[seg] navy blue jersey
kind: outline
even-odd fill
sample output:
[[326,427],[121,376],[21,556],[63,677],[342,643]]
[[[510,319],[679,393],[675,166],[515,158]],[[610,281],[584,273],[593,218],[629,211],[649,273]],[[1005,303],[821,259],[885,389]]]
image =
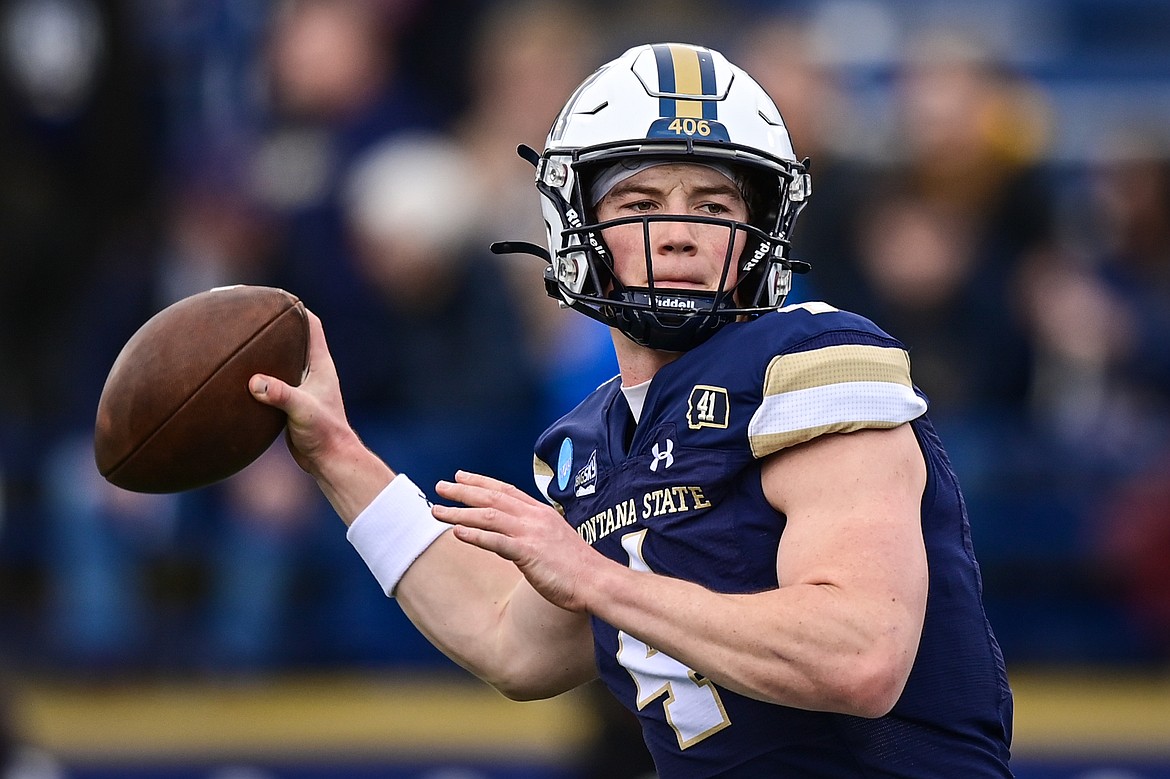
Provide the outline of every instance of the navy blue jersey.
[[592,622],[599,673],[611,691],[637,715],[661,777],[1010,777],[1008,765],[1012,704],[1002,656],[986,619],[964,505],[948,459],[926,416],[926,400],[912,385],[905,347],[863,318],[815,303],[792,306],[749,322],[728,325],[711,339],[661,369],[652,381],[636,427],[616,379],[603,385],[538,439],[534,464],[539,487],[584,539],[607,557],[633,567],[691,581],[722,593],[749,593],[777,587],[776,557],[786,518],[769,506],[761,487],[760,462],[768,455],[821,435],[911,423],[920,444],[929,474],[922,504],[922,525],[929,566],[929,594],[918,656],[902,696],[889,715],[873,719],[798,709],[761,702],[723,689],[670,657],[596,618]]

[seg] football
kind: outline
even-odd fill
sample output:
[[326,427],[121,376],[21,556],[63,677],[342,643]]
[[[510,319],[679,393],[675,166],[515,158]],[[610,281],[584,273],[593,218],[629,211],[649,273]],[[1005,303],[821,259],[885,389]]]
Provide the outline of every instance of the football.
[[247,466],[266,450],[285,427],[285,413],[261,403],[250,395],[247,385],[252,374],[265,373],[297,386],[305,376],[308,354],[308,322],[302,302],[294,295],[274,287],[240,285],[213,289],[187,297],[163,309],[143,324],[123,347],[108,373],[97,407],[94,446],[96,464],[101,475],[112,484],[139,493],[173,493],[198,488],[226,478]]

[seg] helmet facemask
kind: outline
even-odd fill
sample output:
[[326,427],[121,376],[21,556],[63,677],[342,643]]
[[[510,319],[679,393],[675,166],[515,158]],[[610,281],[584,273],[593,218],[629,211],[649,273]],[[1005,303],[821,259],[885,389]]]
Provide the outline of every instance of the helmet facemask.
[[[575,255],[566,264],[571,267],[588,266],[593,276],[580,292],[567,292],[571,306],[613,326],[635,342],[654,349],[685,351],[710,337],[724,325],[740,318],[758,316],[772,308],[758,305],[765,291],[765,267],[770,261],[771,243],[766,232],[746,222],[691,215],[654,214],[599,221],[565,231],[566,254]],[[718,281],[712,290],[673,286],[658,281],[653,257],[652,234],[655,224],[683,222],[702,226],[695,230],[722,232],[721,238],[709,234],[703,239],[725,247]],[[623,282],[614,269],[614,256],[605,234],[620,228],[640,230],[646,285],[636,286]],[[785,280],[792,272],[784,268]]]

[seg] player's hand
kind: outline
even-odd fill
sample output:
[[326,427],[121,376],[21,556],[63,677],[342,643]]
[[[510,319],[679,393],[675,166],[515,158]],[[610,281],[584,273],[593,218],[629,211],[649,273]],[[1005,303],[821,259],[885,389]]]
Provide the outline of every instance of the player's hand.
[[252,377],[249,383],[249,390],[258,401],[280,409],[288,415],[286,437],[289,449],[298,465],[313,475],[320,469],[316,465],[347,436],[354,436],[347,421],[336,369],[327,345],[321,320],[311,311],[306,310],[309,324],[309,369],[301,384],[295,387],[275,377],[259,374]]
[[492,552],[516,564],[531,584],[545,599],[562,608],[578,612],[586,610],[585,597],[589,572],[607,561],[586,543],[555,510],[512,485],[483,475],[459,471],[454,482],[440,481],[435,488],[443,498],[465,504],[457,507],[436,505],[431,509],[436,518],[454,525],[454,534],[460,540]]

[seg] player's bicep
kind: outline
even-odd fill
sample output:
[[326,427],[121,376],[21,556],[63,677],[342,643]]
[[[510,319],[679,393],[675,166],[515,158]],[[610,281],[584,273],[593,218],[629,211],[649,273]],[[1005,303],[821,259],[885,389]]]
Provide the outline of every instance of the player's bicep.
[[805,444],[775,454],[766,461],[762,470],[765,493],[773,506],[788,518],[776,558],[780,584],[831,584],[874,597],[896,599],[904,605],[909,615],[919,615],[924,610],[927,584],[926,559],[921,526],[921,502],[926,479],[925,463],[915,435],[908,424],[888,430],[864,430],[852,433],[821,436]]

